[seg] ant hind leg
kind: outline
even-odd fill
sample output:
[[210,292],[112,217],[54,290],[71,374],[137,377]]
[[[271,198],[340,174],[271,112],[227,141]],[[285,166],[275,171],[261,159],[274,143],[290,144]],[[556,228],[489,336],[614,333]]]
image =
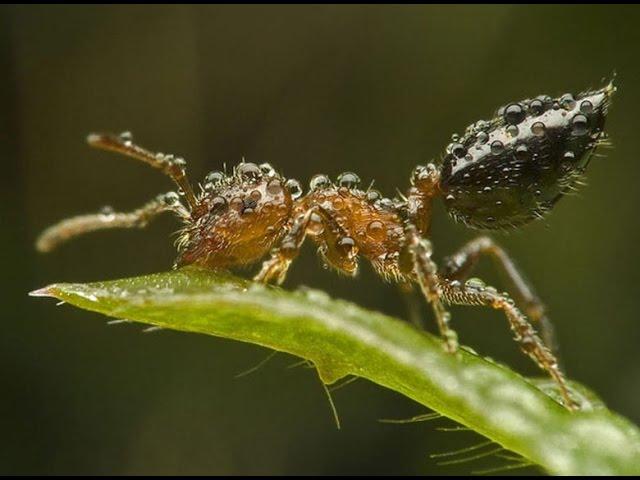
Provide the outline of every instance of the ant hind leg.
[[558,385],[566,407],[574,411],[577,407],[570,395],[564,375],[558,365],[557,359],[538,335],[525,315],[518,310],[512,299],[505,294],[498,293],[493,287],[489,287],[480,282],[467,282],[463,284],[458,280],[448,280],[442,279],[441,283],[443,299],[450,304],[473,306],[486,306],[503,311],[514,334],[515,339],[523,352],[536,362],[539,367],[547,372]]
[[115,212],[107,209],[101,213],[82,215],[66,219],[46,229],[39,237],[36,242],[36,249],[41,252],[50,252],[59,245],[73,238],[93,231],[116,228],[143,228],[155,217],[164,212],[172,212],[185,220],[190,214],[180,202],[177,193],[171,192],[166,194],[160,195],[140,208],[128,213]]
[[483,254],[490,256],[513,290],[513,297],[531,321],[540,326],[540,330],[545,343],[552,351],[557,352],[557,345],[553,325],[547,316],[545,307],[533,288],[504,249],[497,244],[490,237],[480,236],[464,245],[457,253],[446,258],[440,271],[441,276],[450,280],[459,280],[463,282],[468,278]]

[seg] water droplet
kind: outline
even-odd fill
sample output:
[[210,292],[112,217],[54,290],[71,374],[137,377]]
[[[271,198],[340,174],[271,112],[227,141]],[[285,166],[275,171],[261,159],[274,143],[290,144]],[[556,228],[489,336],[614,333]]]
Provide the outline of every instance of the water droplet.
[[451,152],[455,157],[459,159],[464,157],[466,153],[466,149],[465,148],[462,144],[458,143],[455,143],[451,145]]
[[448,194],[445,198],[445,200],[450,201],[451,201],[455,200],[455,196],[451,194]]
[[515,153],[515,157],[519,160],[526,160],[529,156],[529,154],[527,146],[523,144],[516,146]]
[[229,203],[230,207],[234,210],[240,213],[244,210],[244,202],[242,198],[238,197],[234,197]]
[[381,198],[381,194],[379,191],[375,190],[371,189],[373,190],[369,190],[366,194],[366,198],[368,202],[374,202],[380,199]]
[[392,200],[388,198],[382,198],[378,203],[379,206],[384,209],[392,209],[394,206],[394,204]]
[[469,279],[465,282],[465,288],[467,288],[479,290],[483,290],[485,286],[485,282],[478,278],[474,277]]
[[580,111],[585,114],[589,114],[593,112],[593,106],[592,102],[588,100],[585,100],[581,102],[580,107]]
[[335,210],[341,210],[345,207],[345,203],[344,200],[338,197],[339,198],[335,198],[332,202],[332,205]]
[[543,101],[539,99],[535,99],[531,101],[529,105],[529,109],[532,114],[536,116],[541,115],[544,111],[545,110]]
[[481,131],[477,134],[476,139],[477,143],[482,145],[483,144],[487,143],[489,136],[490,135],[483,131]]
[[509,125],[506,129],[506,133],[512,138],[517,137],[519,133],[519,128],[515,125]]
[[489,124],[485,121],[484,120],[480,120],[475,123],[475,125],[474,129],[477,131],[487,130],[489,128]]
[[236,171],[238,175],[247,179],[256,179],[260,177],[261,171],[257,165],[253,163],[241,163],[236,167]]
[[211,184],[213,188],[214,187],[218,186],[223,181],[225,177],[223,173],[218,171],[213,171],[206,175],[205,180],[204,178],[205,184]]
[[572,134],[579,136],[586,134],[588,131],[588,120],[586,116],[582,114],[576,114],[572,120]]
[[460,138],[460,135],[456,133],[453,133],[451,137],[452,142],[459,142]]
[[257,190],[253,190],[249,195],[250,199],[256,202],[260,200],[262,196],[262,194]]
[[312,191],[324,189],[331,187],[331,181],[327,175],[322,174],[318,174],[313,176],[309,183],[309,187]]
[[181,157],[173,158],[173,156],[169,157],[165,157],[171,164],[178,167],[183,169],[186,168],[186,161],[182,158]]
[[348,255],[352,250],[355,246],[355,240],[349,236],[345,236],[338,240],[337,244],[337,248],[340,250],[343,255]]
[[121,133],[120,133],[119,137],[120,139],[126,147],[131,147],[132,145],[133,137],[130,131],[125,131]]
[[383,240],[386,236],[386,231],[382,222],[377,220],[374,220],[367,225],[367,234],[371,237],[379,241]]
[[104,221],[113,221],[115,218],[115,213],[114,209],[110,206],[104,206],[100,211],[101,220]]
[[504,149],[504,145],[500,140],[496,140],[491,143],[490,150],[491,148],[491,153],[495,155],[498,155],[502,153]]
[[563,95],[560,99],[560,103],[562,107],[566,110],[571,110],[575,108],[576,104],[576,102],[572,94],[568,93]]
[[575,159],[575,155],[574,152],[570,151],[566,151],[563,157],[563,158],[568,161],[572,161]]
[[504,118],[507,123],[512,125],[516,125],[520,123],[525,117],[525,112],[522,106],[518,103],[513,103],[508,105],[505,109],[504,114]]
[[174,192],[169,192],[164,195],[164,202],[168,205],[176,205],[179,203],[180,199],[178,194]]
[[546,127],[545,126],[543,122],[534,122],[531,127],[531,131],[534,135],[539,136],[540,136],[544,135]]
[[227,204],[227,202],[225,198],[221,196],[217,196],[212,199],[210,204],[211,206],[210,208],[212,211],[219,210],[226,208]]
[[302,195],[303,191],[301,186],[299,182],[294,179],[290,179],[286,181],[285,187],[290,191],[291,195],[294,200],[298,198]]
[[278,179],[273,179],[268,182],[268,183],[266,187],[267,192],[271,195],[277,195],[281,193],[282,191],[282,184],[280,180]]
[[338,176],[337,181],[339,186],[348,188],[350,189],[355,188],[360,184],[360,179],[356,173],[350,172],[344,172]]
[[275,175],[275,169],[268,163],[263,163],[258,166],[263,174],[270,177]]
[[309,222],[307,228],[308,233],[312,235],[319,235],[323,233],[324,227],[322,222],[322,218],[316,213],[312,213],[309,219]]

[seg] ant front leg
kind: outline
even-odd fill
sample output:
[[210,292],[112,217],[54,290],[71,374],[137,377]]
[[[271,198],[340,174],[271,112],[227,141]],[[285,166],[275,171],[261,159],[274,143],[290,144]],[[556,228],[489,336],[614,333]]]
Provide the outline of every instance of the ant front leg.
[[114,212],[109,208],[100,213],[94,214],[82,215],[66,219],[46,229],[39,237],[36,242],[36,249],[41,252],[50,252],[59,245],[79,235],[99,230],[117,228],[143,228],[155,217],[164,212],[172,212],[184,220],[189,219],[189,213],[180,202],[178,194],[174,192],[160,195],[140,208],[130,212]]
[[437,271],[437,267],[435,263],[432,259],[432,246],[430,241],[419,236],[414,225],[410,225],[405,230],[407,236],[409,249],[412,258],[413,268],[417,281],[423,293],[427,300],[432,306],[436,319],[440,333],[445,342],[445,347],[448,352],[453,353],[458,350],[458,338],[456,333],[449,325],[451,316],[444,306],[442,297],[443,293]]
[[499,270],[503,273],[507,281],[513,290],[513,295],[518,305],[522,308],[529,319],[540,326],[541,332],[546,345],[553,351],[557,351],[557,344],[555,338],[553,326],[546,314],[545,307],[530,284],[522,274],[506,251],[497,244],[490,237],[482,236],[472,240],[465,245],[455,254],[446,258],[440,272],[441,276],[450,280],[459,280],[463,282],[468,278],[480,259],[481,255],[489,255],[494,261]]
[[443,299],[450,304],[473,306],[486,306],[503,311],[522,351],[535,361],[539,367],[547,372],[558,385],[566,407],[571,410],[575,410],[577,406],[569,394],[569,392],[564,375],[558,365],[558,361],[554,355],[546,346],[524,314],[519,311],[512,299],[505,294],[499,294],[494,287],[485,286],[481,281],[470,280],[463,284],[458,280],[447,280],[443,279],[441,283]]
[[298,216],[289,226],[286,234],[277,248],[272,251],[271,258],[263,262],[260,272],[254,276],[254,281],[268,283],[274,280],[278,284],[283,283],[289,267],[291,263],[299,253],[301,247],[306,237],[307,230],[312,220],[314,221],[315,209],[311,209],[306,212]]

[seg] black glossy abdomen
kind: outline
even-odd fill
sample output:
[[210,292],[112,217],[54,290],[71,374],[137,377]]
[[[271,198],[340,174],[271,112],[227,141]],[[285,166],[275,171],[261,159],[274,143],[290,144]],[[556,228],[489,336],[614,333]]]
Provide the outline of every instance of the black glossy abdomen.
[[512,103],[500,109],[496,118],[488,122],[479,122],[470,126],[460,140],[449,145],[442,164],[440,185],[448,211],[455,219],[475,228],[490,229],[514,227],[541,217],[566,193],[574,187],[586,168],[590,155],[601,137],[610,97],[615,89],[610,85],[600,90],[582,94],[575,98],[570,93],[557,99],[542,96],[535,99]]

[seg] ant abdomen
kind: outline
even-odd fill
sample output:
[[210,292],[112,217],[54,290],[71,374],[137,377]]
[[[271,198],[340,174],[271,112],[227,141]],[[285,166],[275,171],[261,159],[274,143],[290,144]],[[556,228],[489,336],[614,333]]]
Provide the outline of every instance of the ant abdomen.
[[567,94],[555,99],[545,96],[513,103],[499,109],[496,118],[487,122],[481,121],[470,126],[461,138],[454,137],[454,142],[449,145],[441,167],[440,187],[448,210],[453,217],[471,227],[486,229],[506,228],[521,225],[540,217],[579,182],[595,147],[602,141],[602,132],[609,102],[615,89],[611,84],[604,88],[575,96]]

